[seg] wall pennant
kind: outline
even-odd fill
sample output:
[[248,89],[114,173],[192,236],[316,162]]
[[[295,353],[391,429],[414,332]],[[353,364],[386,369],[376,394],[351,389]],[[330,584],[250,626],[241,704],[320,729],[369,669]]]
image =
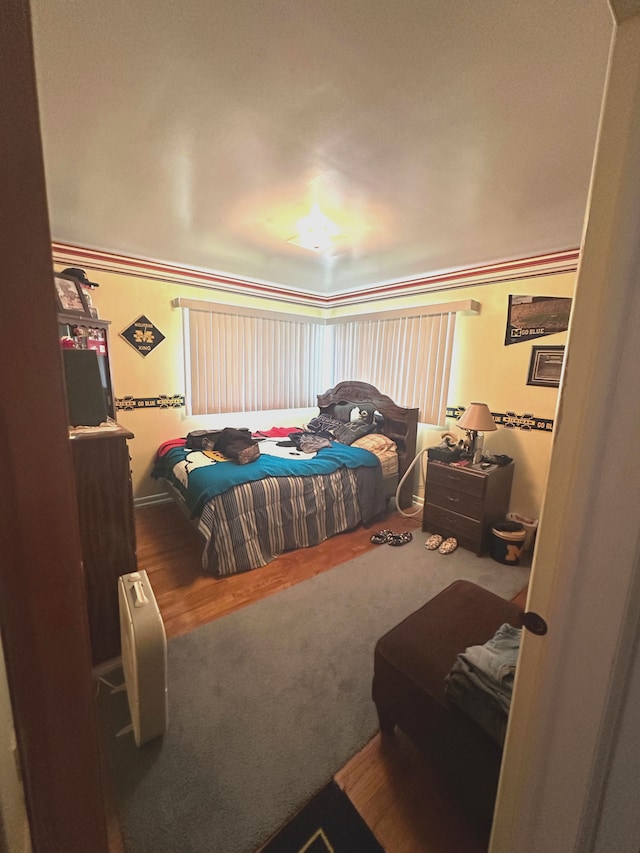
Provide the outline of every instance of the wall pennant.
[[565,331],[568,327],[572,302],[572,298],[540,296],[519,296],[509,295],[508,312],[505,339],[505,346]]
[[142,315],[124,330],[119,335],[125,340],[145,358],[153,350],[166,338],[145,315]]
[[115,399],[115,406],[116,410],[127,411],[132,411],[138,409],[158,408],[165,409],[181,407],[185,405],[185,399],[183,395],[175,394],[177,395],[162,395],[152,398],[136,398],[132,396],[127,396]]

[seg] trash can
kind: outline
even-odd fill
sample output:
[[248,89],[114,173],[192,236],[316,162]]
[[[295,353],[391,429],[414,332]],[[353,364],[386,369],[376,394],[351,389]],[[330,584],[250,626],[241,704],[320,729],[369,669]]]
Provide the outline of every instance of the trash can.
[[539,519],[534,519],[526,517],[514,512],[511,512],[506,515],[507,520],[521,524],[524,528],[527,534],[523,548],[524,553],[525,552],[533,550],[534,541]]
[[489,539],[489,549],[491,557],[498,562],[510,565],[518,565],[520,560],[527,534],[522,524],[506,520],[497,523],[492,527]]

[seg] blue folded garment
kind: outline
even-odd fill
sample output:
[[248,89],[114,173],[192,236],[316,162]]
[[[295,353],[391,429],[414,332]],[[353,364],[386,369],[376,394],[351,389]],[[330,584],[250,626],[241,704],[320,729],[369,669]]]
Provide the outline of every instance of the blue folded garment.
[[483,729],[501,745],[503,744],[513,687],[514,678],[520,646],[521,630],[505,623],[498,630],[492,639],[485,644],[468,647],[457,659],[446,679],[445,692],[452,702],[478,723]]

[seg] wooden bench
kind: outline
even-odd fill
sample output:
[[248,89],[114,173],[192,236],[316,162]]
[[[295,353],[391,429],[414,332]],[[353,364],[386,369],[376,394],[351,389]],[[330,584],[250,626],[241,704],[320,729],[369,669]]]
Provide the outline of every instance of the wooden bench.
[[487,643],[504,622],[521,628],[522,608],[515,603],[507,601],[475,584],[460,580],[452,584],[382,637],[375,646],[372,692],[383,734],[390,735],[396,724],[437,767],[467,812],[486,830],[491,826],[503,749],[481,727],[448,701],[445,695],[445,679],[460,653],[470,646]]

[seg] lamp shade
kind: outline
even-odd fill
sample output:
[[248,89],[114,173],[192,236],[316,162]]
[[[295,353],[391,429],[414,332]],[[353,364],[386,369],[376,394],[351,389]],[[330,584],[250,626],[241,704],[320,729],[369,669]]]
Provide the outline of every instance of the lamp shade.
[[489,409],[486,403],[472,402],[462,415],[457,422],[457,426],[462,429],[480,432],[497,431],[497,426]]

